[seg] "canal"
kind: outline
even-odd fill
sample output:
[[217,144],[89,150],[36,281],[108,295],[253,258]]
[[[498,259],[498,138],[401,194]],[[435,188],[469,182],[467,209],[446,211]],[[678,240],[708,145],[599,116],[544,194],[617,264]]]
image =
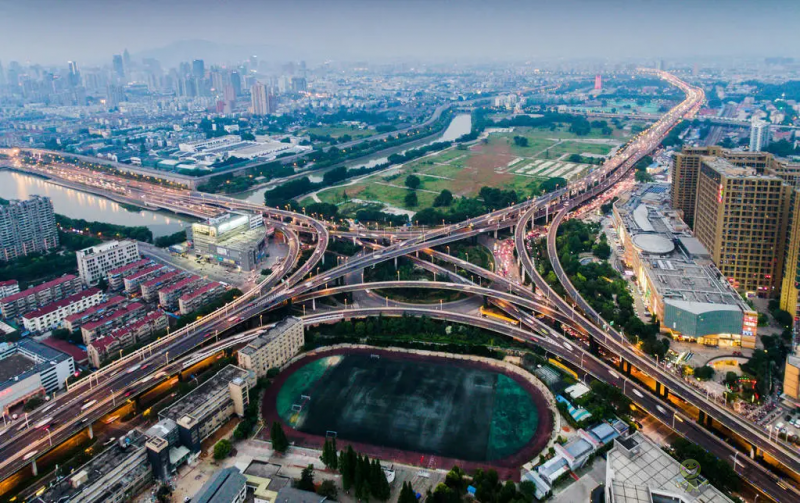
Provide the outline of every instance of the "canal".
[[[445,131],[439,136],[433,140],[420,144],[414,145],[410,148],[416,148],[438,142],[445,141],[453,141],[471,131],[471,114],[459,114],[453,118]],[[233,196],[250,202],[264,204],[264,194],[268,188],[261,188],[256,190],[243,193]],[[387,162],[389,158],[382,156],[363,162],[348,164],[348,168],[370,167]],[[321,181],[322,177],[318,175],[309,175],[309,179],[315,183]],[[406,149],[398,153],[404,153]]]
[[147,226],[156,237],[172,234],[183,229],[190,224],[188,220],[164,213],[144,210],[130,211],[114,201],[91,194],[64,187],[35,176],[6,170],[1,170],[0,175],[0,199],[26,199],[33,195],[47,196],[52,200],[55,212],[68,217],[128,226]]

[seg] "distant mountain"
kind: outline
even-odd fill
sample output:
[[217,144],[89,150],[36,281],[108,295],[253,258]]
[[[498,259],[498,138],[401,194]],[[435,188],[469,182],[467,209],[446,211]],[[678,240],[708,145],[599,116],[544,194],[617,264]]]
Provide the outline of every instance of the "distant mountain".
[[167,68],[176,66],[181,62],[190,62],[195,59],[203,59],[207,66],[211,64],[234,63],[244,61],[252,55],[256,55],[260,61],[265,61],[271,63],[278,63],[301,59],[305,57],[301,52],[290,48],[267,45],[244,45],[220,43],[197,39],[177,41],[162,47],[142,51],[132,55],[132,59],[154,58],[160,61],[163,67]]

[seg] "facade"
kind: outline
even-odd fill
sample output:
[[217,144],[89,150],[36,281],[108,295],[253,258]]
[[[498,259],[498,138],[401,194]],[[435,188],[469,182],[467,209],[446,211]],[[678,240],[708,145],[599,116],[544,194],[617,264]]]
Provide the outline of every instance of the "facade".
[[19,285],[17,280],[10,280],[6,281],[0,281],[0,299],[20,292]]
[[725,281],[711,259],[710,253],[690,232],[688,227],[680,217],[681,212],[671,209],[668,203],[670,199],[663,185],[648,184],[613,204],[613,223],[624,249],[622,261],[632,272],[640,289],[645,306],[661,321],[661,330],[676,338],[692,340],[708,345],[716,345],[754,347],[757,327],[757,314],[742,299],[729,282]]
[[64,388],[66,379],[75,371],[74,359],[65,353],[30,339],[24,339],[16,343],[0,343],[0,410],[6,412],[12,407],[34,396],[42,394],[48,394]]
[[198,309],[221,295],[225,292],[225,287],[221,283],[215,282],[211,282],[184,294],[178,300],[179,311],[183,315],[188,314]]
[[759,152],[770,143],[770,128],[768,123],[758,120],[753,120],[751,123],[749,149],[752,152]]
[[124,279],[144,268],[154,265],[154,262],[148,259],[141,259],[111,270],[106,273],[106,278],[109,286],[109,290],[114,291],[121,291],[124,287]]
[[243,213],[230,213],[210,219],[202,223],[193,223],[189,238],[193,243],[196,253],[216,261],[221,264],[240,268],[246,271],[250,271],[256,268],[258,263],[265,255],[267,246],[267,237],[272,231],[264,228],[263,217],[258,214]]
[[14,200],[5,205],[0,205],[0,260],[6,261],[33,253],[43,252],[58,247],[59,243],[58,234],[52,202],[47,197],[33,196],[26,201]]
[[253,115],[261,116],[268,115],[274,112],[272,100],[274,99],[271,94],[267,86],[257,81],[251,88],[251,111]]
[[162,308],[169,309],[173,309],[177,306],[179,298],[185,293],[194,289],[203,281],[199,276],[191,275],[163,288],[158,291],[159,304]]
[[100,318],[106,313],[113,310],[125,301],[125,298],[121,296],[114,296],[103,302],[83,311],[67,316],[64,320],[64,327],[72,332],[79,330],[83,324]]
[[242,416],[249,402],[249,389],[255,386],[256,378],[255,373],[229,364],[215,375],[166,409],[159,412],[159,419],[170,419],[178,425],[178,431],[181,444],[195,453],[201,449],[201,442],[229,420],[233,413]]
[[665,452],[655,443],[639,432],[615,439],[613,448],[606,454],[605,501],[609,503],[677,502],[732,503],[722,492],[709,484],[701,474],[688,481],[680,463]]
[[247,479],[236,467],[230,467],[216,471],[212,476],[191,499],[195,503],[242,503],[245,499],[247,492]]
[[698,178],[696,210],[694,230],[699,241],[710,251],[712,259],[722,273],[738,290],[768,297],[779,294],[782,277],[791,188],[778,177],[771,175],[760,175],[752,168],[735,166],[723,158],[703,158]]
[[142,283],[160,275],[172,269],[162,264],[155,264],[144,268],[124,278],[123,281],[125,292],[130,295],[140,293],[140,286]]
[[243,368],[255,372],[257,377],[265,377],[270,368],[277,368],[281,367],[300,351],[304,343],[304,327],[301,319],[294,317],[290,317],[283,320],[273,327],[263,332],[255,339],[237,353],[238,364]]
[[99,304],[103,298],[103,292],[96,288],[88,289],[25,314],[22,318],[25,329],[34,332],[42,332],[54,328],[58,328],[67,317],[74,314],[79,313]]
[[4,318],[11,319],[77,293],[82,289],[81,279],[73,275],[66,275],[27,289],[0,299],[0,310]]
[[794,354],[788,355],[784,371],[783,394],[785,398],[789,398],[799,405],[800,405],[800,356],[796,347]]
[[79,274],[82,280],[87,286],[97,283],[101,278],[105,278],[108,272],[134,262],[141,260],[136,241],[123,240],[125,241],[111,241],[76,252]]
[[124,325],[142,316],[146,311],[144,304],[137,302],[132,302],[111,311],[107,311],[91,321],[85,322],[81,327],[81,333],[84,344],[88,346],[92,341],[109,333],[115,329]]
[[87,345],[87,354],[89,361],[95,368],[99,368],[107,358],[132,345],[143,341],[160,331],[166,330],[168,323],[167,315],[160,309],[147,314],[113,330],[108,334],[96,339]]
[[153,302],[157,300],[159,290],[185,278],[189,275],[180,271],[171,271],[158,276],[142,283],[140,287],[143,299],[148,302]]

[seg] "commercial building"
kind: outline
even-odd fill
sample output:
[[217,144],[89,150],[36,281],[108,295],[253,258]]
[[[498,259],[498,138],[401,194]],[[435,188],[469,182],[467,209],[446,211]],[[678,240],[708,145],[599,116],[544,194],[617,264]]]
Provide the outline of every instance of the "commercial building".
[[708,345],[715,345],[754,347],[757,327],[757,313],[751,309],[715,266],[710,253],[697,238],[693,237],[688,227],[680,217],[681,212],[670,208],[666,185],[647,184],[613,204],[613,222],[624,251],[621,260],[631,270],[641,292],[644,304],[661,322],[661,330],[677,338],[692,340]]
[[6,281],[0,281],[0,299],[4,298],[9,296],[20,292],[19,285],[17,280],[10,280]]
[[708,483],[701,470],[699,475],[688,478],[686,471],[681,469],[681,464],[661,449],[661,447],[637,431],[632,435],[615,439],[613,448],[606,454],[605,501],[611,503],[674,502],[689,503],[733,503],[723,493]]
[[35,500],[48,503],[69,502],[92,503],[98,502],[111,503],[131,501],[153,481],[153,472],[147,461],[147,453],[145,445],[146,438],[140,431],[131,430],[106,449],[96,455],[86,464],[80,467],[71,474],[61,479],[51,486]]
[[211,477],[192,498],[193,503],[241,503],[245,500],[247,492],[247,478],[235,467],[230,467],[216,471]]
[[217,282],[211,282],[193,290],[183,294],[178,301],[179,310],[182,315],[188,314],[202,307],[221,295],[225,292],[225,286]]
[[759,152],[770,143],[770,128],[768,123],[760,120],[753,120],[751,123],[749,149],[752,152]]
[[146,311],[145,305],[139,302],[133,302],[120,306],[112,311],[110,310],[104,313],[92,321],[86,322],[81,326],[82,339],[85,345],[89,345],[94,340],[104,336],[116,328],[120,327],[139,317],[143,316]]
[[72,357],[51,347],[39,343],[30,339],[24,339],[16,343],[0,343],[0,410],[7,413],[9,408],[26,401],[33,396],[51,393],[64,388],[66,379],[75,371],[74,361]]
[[141,270],[155,264],[151,259],[141,259],[111,270],[107,272],[106,276],[110,291],[121,291],[124,287],[124,279],[129,276],[136,273]]
[[127,299],[121,296],[114,296],[88,309],[68,316],[64,320],[64,328],[72,332],[79,330],[84,323],[97,320],[104,316],[108,312],[113,310]]
[[264,377],[271,368],[280,368],[300,351],[304,343],[304,327],[301,319],[294,317],[290,317],[281,321],[273,327],[266,330],[237,353],[238,364],[243,368],[254,371],[257,377]]
[[178,425],[178,431],[181,444],[195,453],[201,449],[201,442],[229,420],[234,413],[242,417],[250,399],[249,390],[255,385],[256,379],[255,373],[229,364],[219,372],[169,407],[159,412],[159,419],[169,418]]
[[185,293],[192,290],[204,282],[198,275],[191,275],[162,288],[158,291],[159,305],[165,309],[173,309],[177,307],[178,299]]
[[173,270],[172,268],[162,264],[154,264],[144,268],[124,278],[123,281],[125,292],[130,295],[140,293],[140,285],[145,282],[151,279],[159,276],[165,272]]
[[211,259],[223,265],[227,265],[249,271],[255,269],[258,263],[266,255],[267,237],[273,231],[264,227],[263,217],[259,214],[243,213],[230,213],[210,219],[203,223],[193,223],[188,238],[193,243],[196,253]]
[[784,372],[783,393],[783,397],[790,399],[800,406],[800,354],[798,354],[800,346],[799,346],[794,353],[787,356]]
[[79,274],[82,280],[87,285],[91,285],[105,277],[108,272],[141,259],[136,241],[123,240],[125,241],[111,241],[76,252]]
[[148,313],[143,316],[113,330],[109,333],[92,341],[87,347],[87,354],[89,362],[96,368],[100,367],[104,361],[118,352],[132,345],[143,341],[157,333],[166,330],[168,323],[168,319],[165,313],[159,309]]
[[33,311],[27,313],[22,316],[23,324],[26,330],[34,332],[40,332],[59,327],[68,316],[79,313],[99,304],[102,300],[104,295],[100,289],[95,288],[91,288],[52,303]]
[[79,292],[82,288],[81,279],[73,275],[65,275],[55,279],[27,289],[0,299],[0,311],[5,319],[16,318],[26,313]]
[[26,201],[12,200],[6,204],[0,206],[0,260],[6,261],[33,253],[43,252],[58,247],[59,243],[57,227],[52,203],[49,198],[35,195]]

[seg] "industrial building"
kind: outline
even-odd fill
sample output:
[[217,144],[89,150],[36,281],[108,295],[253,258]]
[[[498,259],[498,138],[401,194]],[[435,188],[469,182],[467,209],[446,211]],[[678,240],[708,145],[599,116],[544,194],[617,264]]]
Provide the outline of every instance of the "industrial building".
[[27,289],[0,299],[0,311],[5,319],[16,318],[24,314],[77,293],[82,290],[81,279],[73,275],[65,275],[55,279]]
[[12,200],[6,204],[0,205],[0,260],[8,261],[32,253],[39,253],[58,247],[59,243],[58,232],[52,203],[49,198],[35,195],[26,201]]
[[43,332],[50,329],[58,328],[67,317],[86,310],[99,304],[102,300],[104,296],[103,292],[97,288],[90,288],[27,313],[22,316],[23,324],[26,330],[33,332]]
[[235,414],[242,417],[250,399],[249,391],[256,383],[256,373],[229,364],[215,375],[166,409],[159,412],[159,419],[170,419],[178,425],[178,434],[181,444],[194,452],[200,451],[202,441],[214,432]]
[[98,282],[101,278],[105,278],[108,272],[137,261],[141,259],[136,241],[123,240],[107,242],[91,247],[76,252],[79,274],[85,285],[92,285]]
[[0,343],[0,408],[5,414],[12,407],[40,394],[48,394],[64,388],[66,379],[75,371],[75,365],[72,357],[51,347],[39,343],[30,339],[24,339],[16,343]]
[[237,353],[238,362],[241,367],[255,372],[257,377],[265,377],[270,368],[280,368],[301,350],[304,343],[304,327],[301,319],[294,317],[290,317],[281,321],[273,327],[266,330]]
[[710,253],[697,238],[693,237],[688,227],[680,217],[681,212],[670,209],[666,185],[647,184],[613,204],[613,223],[624,251],[622,261],[632,272],[642,293],[644,305],[661,321],[661,330],[675,337],[711,345],[754,347],[757,327],[757,313],[750,308],[715,266]]
[[230,213],[210,219],[203,223],[194,223],[187,235],[195,250],[196,254],[206,257],[222,265],[227,265],[247,271],[255,270],[259,261],[266,255],[267,237],[272,233],[272,229],[266,229],[261,214],[240,213]]
[[606,454],[605,493],[605,501],[609,503],[678,502],[734,503],[724,493],[709,484],[702,474],[702,466],[700,474],[691,478],[687,478],[686,470],[682,470],[679,462],[663,451],[661,447],[637,431],[634,435],[617,437],[614,441],[614,447]]

